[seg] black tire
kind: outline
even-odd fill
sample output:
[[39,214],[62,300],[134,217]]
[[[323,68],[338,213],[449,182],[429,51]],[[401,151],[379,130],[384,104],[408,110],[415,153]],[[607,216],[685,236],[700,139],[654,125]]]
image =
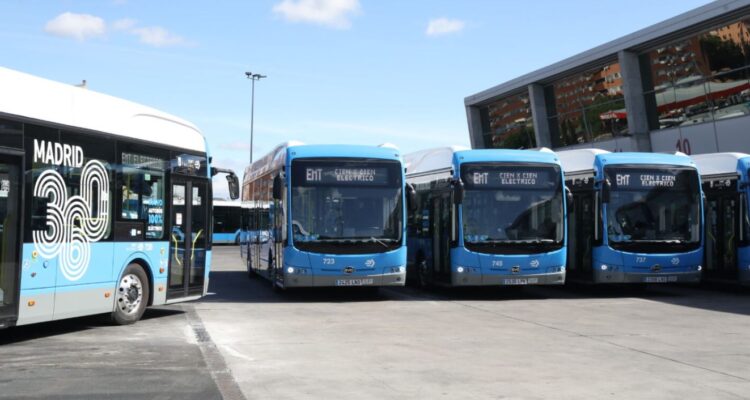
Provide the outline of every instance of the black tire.
[[115,303],[112,318],[113,322],[118,325],[125,325],[132,324],[141,319],[147,305],[150,294],[150,286],[148,277],[142,267],[137,264],[129,264],[121,276],[115,291]]

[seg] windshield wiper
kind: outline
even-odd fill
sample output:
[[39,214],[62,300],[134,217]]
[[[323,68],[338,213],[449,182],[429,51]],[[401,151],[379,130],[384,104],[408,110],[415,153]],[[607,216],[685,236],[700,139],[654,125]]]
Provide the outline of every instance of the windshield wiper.
[[628,240],[629,242],[640,243],[645,243],[666,244],[683,244],[688,242],[687,240],[679,239],[675,239],[653,240],[645,240],[641,239],[637,240],[630,239],[632,240]]
[[499,240],[470,241],[467,242],[471,243],[482,244],[540,244],[555,243],[555,241],[551,239],[537,239],[517,240],[513,240],[509,239],[505,240]]

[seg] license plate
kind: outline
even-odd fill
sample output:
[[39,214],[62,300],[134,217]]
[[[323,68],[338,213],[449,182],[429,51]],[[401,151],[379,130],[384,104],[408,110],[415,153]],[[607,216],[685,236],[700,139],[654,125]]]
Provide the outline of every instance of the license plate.
[[644,278],[644,282],[649,283],[662,283],[677,282],[677,276],[659,276],[655,277],[646,277]]
[[336,286],[360,286],[371,285],[375,282],[372,278],[368,278],[364,279],[340,279],[336,281]]

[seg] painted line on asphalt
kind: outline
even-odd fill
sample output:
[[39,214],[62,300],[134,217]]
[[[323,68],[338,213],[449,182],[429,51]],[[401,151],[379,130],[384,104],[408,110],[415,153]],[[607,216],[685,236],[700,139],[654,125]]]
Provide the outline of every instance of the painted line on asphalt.
[[193,305],[186,304],[181,306],[186,312],[186,317],[191,328],[211,376],[218,388],[224,400],[247,400],[239,387],[218,348],[212,340],[201,319],[197,313]]

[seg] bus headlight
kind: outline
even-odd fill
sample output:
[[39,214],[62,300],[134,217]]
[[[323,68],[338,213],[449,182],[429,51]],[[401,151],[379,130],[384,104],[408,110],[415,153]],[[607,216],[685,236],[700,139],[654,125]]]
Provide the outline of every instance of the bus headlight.
[[697,266],[697,271],[702,271],[702,266],[700,265]]
[[602,264],[600,267],[602,271],[606,271],[608,268],[609,267],[605,264]]
[[289,274],[293,274],[295,271],[294,267],[291,267],[291,266],[287,268],[287,273]]
[[400,266],[399,268],[399,272],[401,273],[405,273],[406,271],[406,267],[404,266]]
[[459,266],[458,266],[456,270],[459,273],[463,273],[465,269],[463,268],[465,267]]

